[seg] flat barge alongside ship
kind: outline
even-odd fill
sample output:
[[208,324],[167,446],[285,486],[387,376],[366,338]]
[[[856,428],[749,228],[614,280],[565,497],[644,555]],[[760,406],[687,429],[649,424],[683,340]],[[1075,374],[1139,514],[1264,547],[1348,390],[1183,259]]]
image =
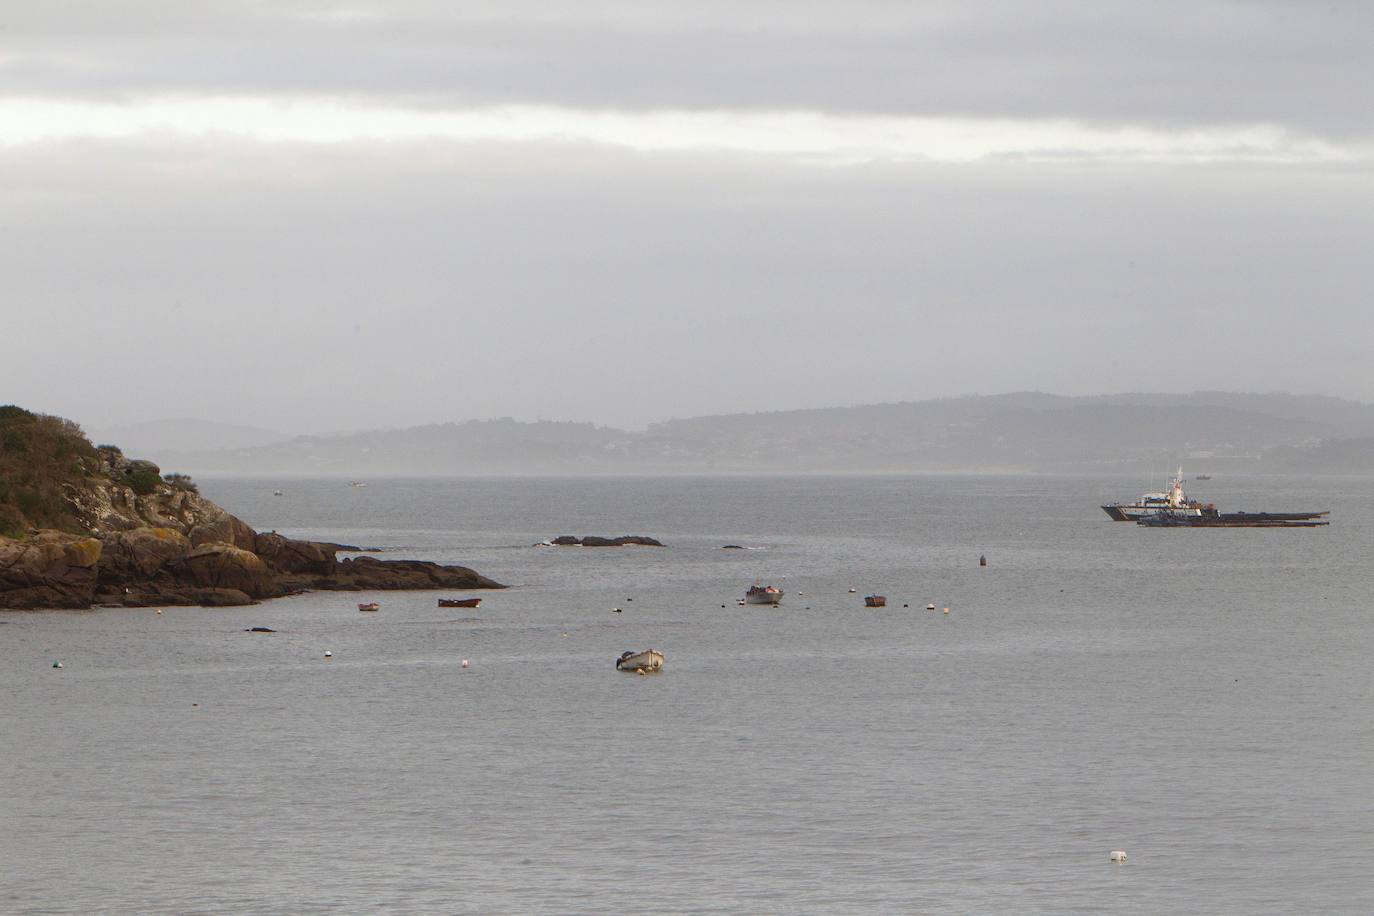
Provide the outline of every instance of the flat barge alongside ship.
[[1221,513],[1213,509],[1204,509],[1200,515],[1186,515],[1163,512],[1143,517],[1137,520],[1138,525],[1156,527],[1314,527],[1329,525],[1329,511],[1305,513],[1240,512],[1232,513]]

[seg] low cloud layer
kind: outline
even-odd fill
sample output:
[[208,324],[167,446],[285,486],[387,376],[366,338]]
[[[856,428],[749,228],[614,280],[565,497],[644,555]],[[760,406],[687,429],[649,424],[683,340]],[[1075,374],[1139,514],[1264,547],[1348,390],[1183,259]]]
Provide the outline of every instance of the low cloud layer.
[[0,154],[7,210],[0,256],[13,315],[6,398],[73,415],[91,425],[184,414],[302,431],[508,415],[635,425],[688,414],[869,402],[1034,387],[1067,393],[1198,388],[1286,389],[1374,398],[1365,360],[1371,335],[1366,252],[1374,241],[1374,193],[1367,172],[1265,167],[910,163],[827,169],[733,156],[648,156],[596,147],[437,143],[330,145],[236,143],[145,145],[89,142],[27,147]]
[[1165,2],[942,3],[512,2],[495,5],[402,0],[166,3],[162,0],[118,0],[97,4],[52,1],[7,9],[0,53],[0,91],[9,96],[59,96],[117,101],[148,95],[237,96],[318,95],[387,100],[389,104],[458,108],[499,105],[539,105],[594,110],[789,110],[941,117],[1069,119],[1119,125],[1267,124],[1324,136],[1370,135],[1374,119],[1364,91],[1373,76],[1374,9],[1362,2]]

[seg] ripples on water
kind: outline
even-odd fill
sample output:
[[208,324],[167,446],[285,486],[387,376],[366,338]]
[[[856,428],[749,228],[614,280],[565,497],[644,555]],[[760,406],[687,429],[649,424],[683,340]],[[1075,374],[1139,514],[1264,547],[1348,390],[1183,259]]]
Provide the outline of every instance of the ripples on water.
[[[472,481],[202,481],[204,492],[261,529],[387,548],[396,554],[470,565],[515,587],[487,595],[478,611],[436,609],[434,593],[312,594],[241,609],[1,614],[0,911],[401,912],[659,911],[1366,912],[1374,909],[1367,857],[1374,835],[1371,583],[1371,480],[1213,481],[1202,494],[1231,509],[1333,508],[1328,530],[1148,530],[1108,521],[1097,504],[1145,489],[1133,479],[923,477]],[[560,534],[653,534],[669,549],[535,549],[526,545]],[[625,676],[611,667],[621,650],[650,646],[668,655],[662,676]],[[755,577],[788,589],[781,609],[735,606]],[[866,591],[888,595],[886,610],[861,608]],[[1126,867],[1106,863],[1114,847],[1131,854]],[[359,615],[356,602],[376,599],[383,612]],[[769,549],[724,552],[727,542]]]

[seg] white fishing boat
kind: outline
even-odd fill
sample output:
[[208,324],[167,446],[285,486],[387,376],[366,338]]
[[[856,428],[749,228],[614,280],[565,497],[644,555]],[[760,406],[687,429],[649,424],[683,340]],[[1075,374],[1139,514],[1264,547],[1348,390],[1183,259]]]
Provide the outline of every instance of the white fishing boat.
[[648,672],[655,672],[662,669],[665,661],[665,655],[653,649],[647,649],[638,652],[626,651],[615,661],[616,670],[631,672],[643,671]]
[[746,592],[745,600],[746,604],[776,606],[780,603],[784,595],[783,590],[772,586],[764,586],[757,583]]

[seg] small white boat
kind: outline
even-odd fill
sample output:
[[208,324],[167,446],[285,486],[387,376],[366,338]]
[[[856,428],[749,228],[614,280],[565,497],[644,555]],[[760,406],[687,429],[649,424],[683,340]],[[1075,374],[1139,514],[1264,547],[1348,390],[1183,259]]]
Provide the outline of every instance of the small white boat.
[[653,672],[661,670],[665,661],[664,654],[653,649],[647,649],[638,652],[626,651],[616,660],[615,665],[617,670],[632,672],[642,671]]
[[766,605],[775,606],[780,603],[784,595],[783,590],[772,586],[763,586],[757,583],[747,591],[745,598],[746,603],[752,605]]

